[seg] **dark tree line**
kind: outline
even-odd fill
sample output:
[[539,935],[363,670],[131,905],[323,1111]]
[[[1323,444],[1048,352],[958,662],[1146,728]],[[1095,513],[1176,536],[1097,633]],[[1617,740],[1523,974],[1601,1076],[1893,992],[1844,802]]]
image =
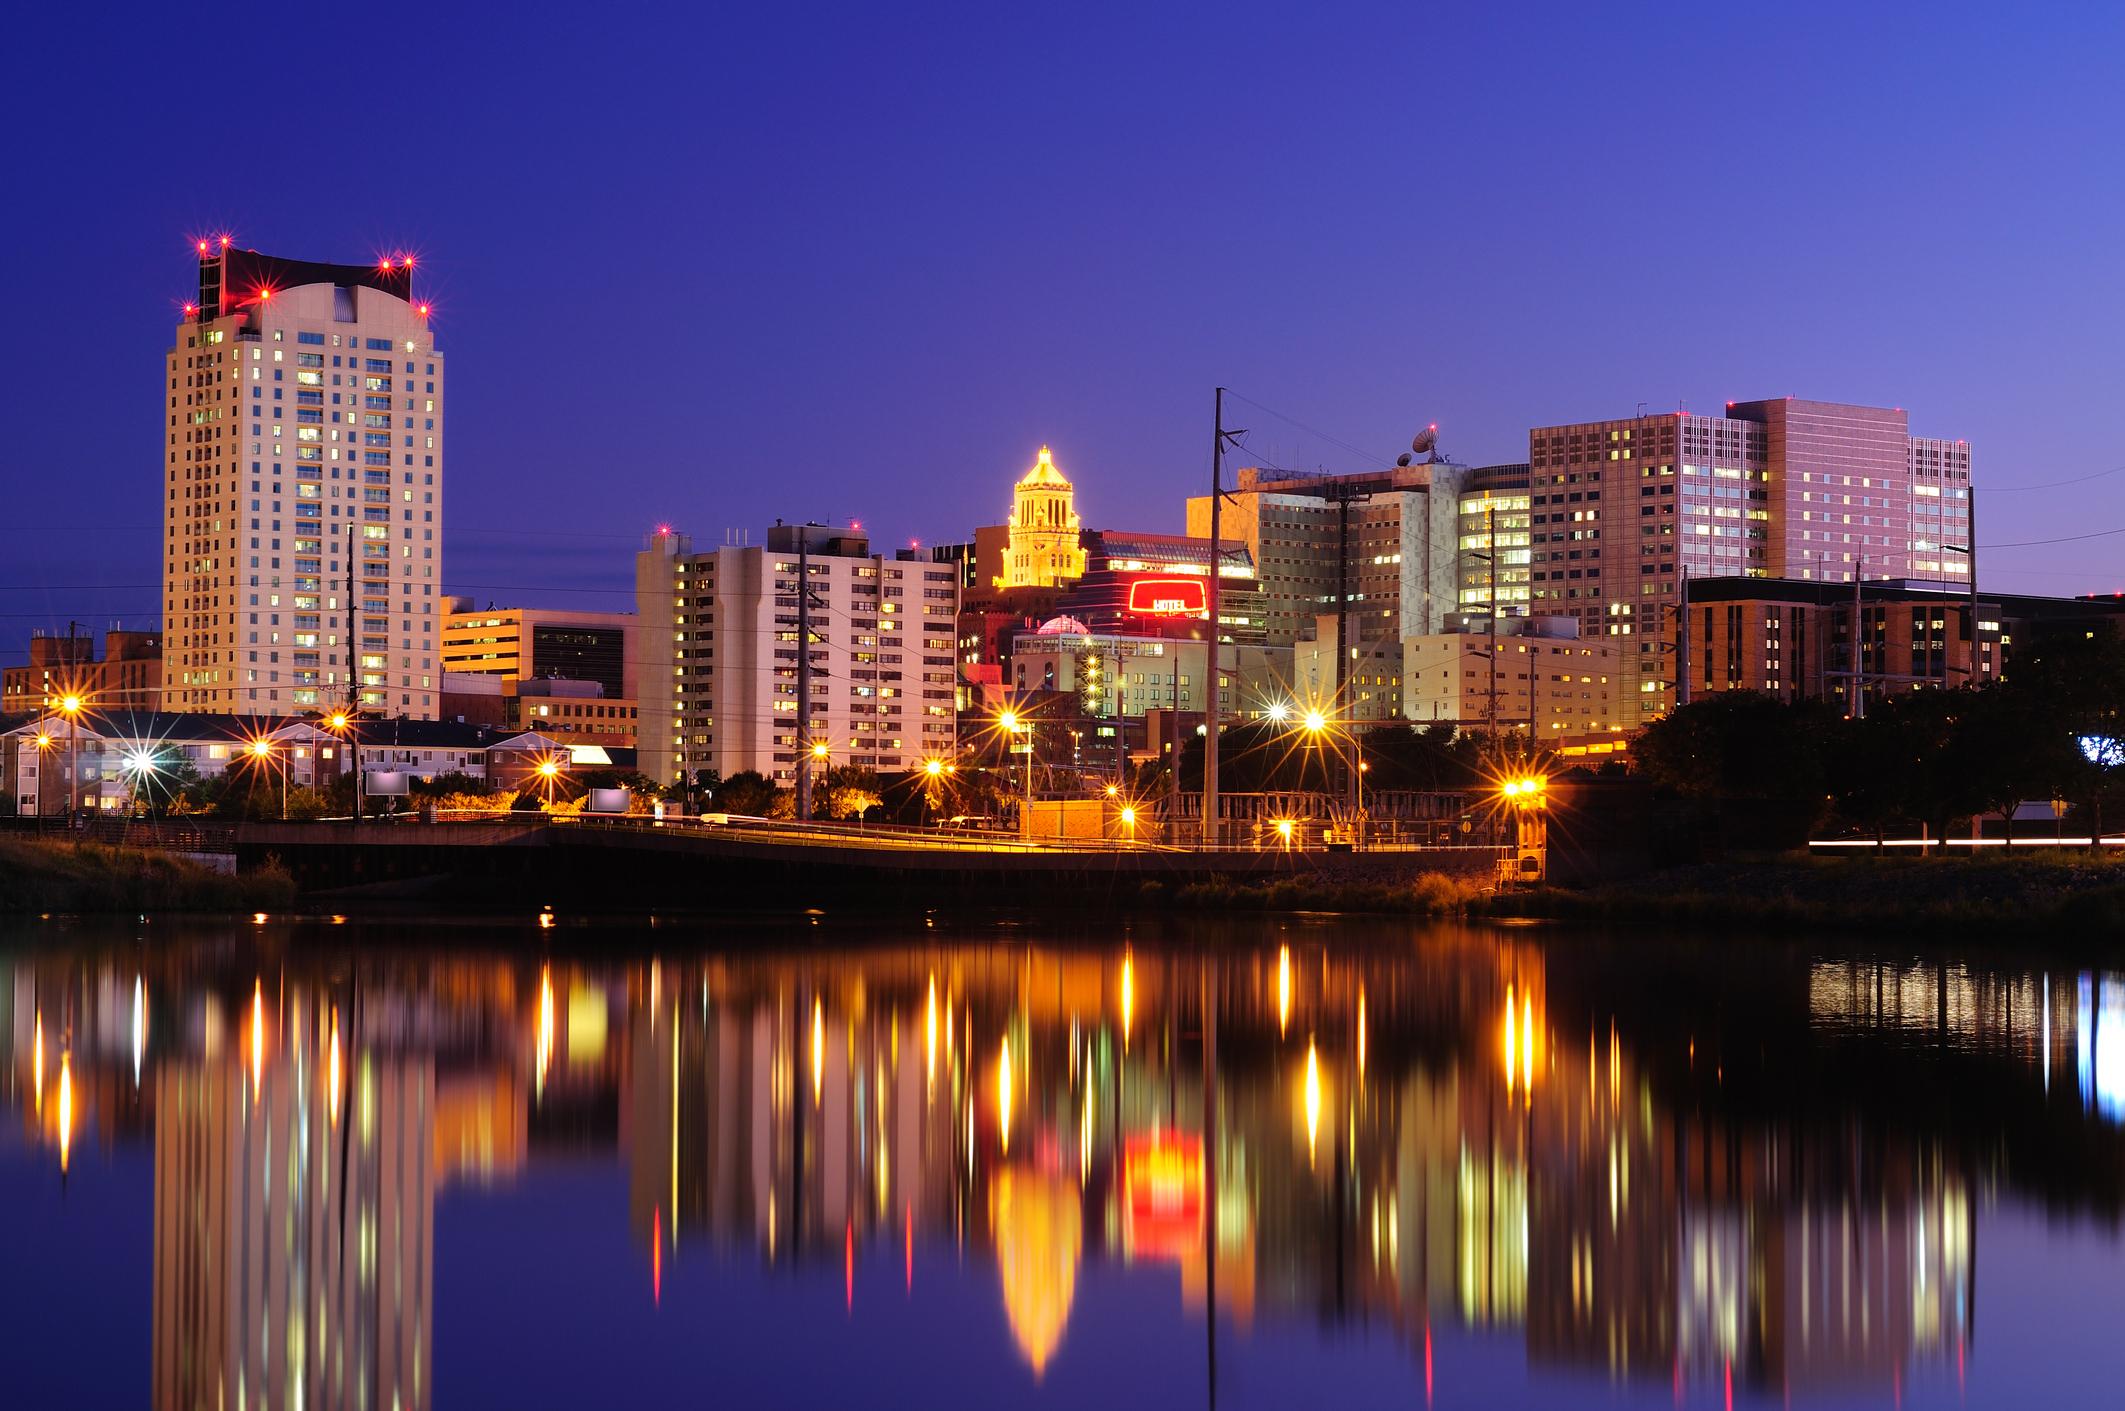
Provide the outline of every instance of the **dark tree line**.
[[1689,798],[1814,800],[1819,806],[1816,824],[1877,832],[1895,821],[1924,823],[1936,839],[1959,822],[1990,812],[2010,814],[2022,799],[2057,799],[2072,805],[2098,839],[2106,806],[2117,817],[2115,792],[2125,772],[2125,637],[2107,623],[2054,627],[2016,645],[2004,680],[1971,688],[1921,690],[1869,704],[1863,718],[1848,718],[1818,699],[1789,703],[1749,691],[1724,691],[1690,702],[1650,726],[1632,746],[1632,768],[1655,786]]

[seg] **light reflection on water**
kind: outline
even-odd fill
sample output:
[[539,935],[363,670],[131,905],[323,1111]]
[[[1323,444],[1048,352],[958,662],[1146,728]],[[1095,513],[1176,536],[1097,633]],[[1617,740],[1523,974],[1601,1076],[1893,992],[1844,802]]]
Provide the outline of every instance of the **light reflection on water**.
[[2117,975],[1766,954],[1737,964],[1732,947],[1599,945],[1539,931],[1255,921],[1106,940],[979,928],[893,940],[618,932],[606,948],[549,949],[562,929],[183,927],[145,947],[122,930],[30,931],[0,957],[0,1050],[30,1155],[60,1179],[88,1148],[153,1147],[152,1326],[104,1331],[151,1342],[152,1405],[429,1406],[436,1401],[437,1193],[491,1198],[558,1162],[623,1169],[625,1222],[652,1305],[691,1251],[839,1283],[847,1317],[881,1257],[917,1279],[919,1251],[989,1264],[1014,1356],[1037,1386],[1070,1356],[1092,1268],[1171,1274],[1201,1336],[1205,1394],[1221,1326],[1229,1359],[1274,1330],[1366,1328],[1395,1340],[1409,1395],[1435,1397],[1441,1340],[1508,1336],[1556,1396],[1644,1392],[1893,1398],[1930,1377],[1957,1385],[1975,1348],[1979,1211],[2003,1197],[2114,1216],[2119,1204],[2125,985]]

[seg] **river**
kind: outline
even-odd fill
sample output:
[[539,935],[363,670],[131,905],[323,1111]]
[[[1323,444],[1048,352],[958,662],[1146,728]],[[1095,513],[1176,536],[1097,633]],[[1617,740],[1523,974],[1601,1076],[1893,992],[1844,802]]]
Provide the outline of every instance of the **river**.
[[921,1406],[2029,1406],[2109,1402],[2125,1295],[2125,975],[2063,957],[1309,916],[1186,919],[1170,913],[1093,925],[1044,916],[37,919],[0,928],[0,1405],[326,1408],[693,1404]]

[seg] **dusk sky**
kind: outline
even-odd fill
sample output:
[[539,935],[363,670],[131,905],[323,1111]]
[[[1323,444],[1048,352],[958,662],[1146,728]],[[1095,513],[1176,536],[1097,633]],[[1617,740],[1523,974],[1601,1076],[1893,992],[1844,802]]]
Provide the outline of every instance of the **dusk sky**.
[[1909,408],[1913,433],[1972,442],[1984,589],[2065,594],[2125,587],[2125,447],[2117,433],[2125,280],[2117,250],[2125,170],[2116,7],[1131,6],[302,8],[19,11],[7,123],[8,260],[18,336],[0,352],[17,432],[7,451],[14,550],[0,571],[0,661],[21,662],[30,629],[155,622],[160,360],[197,276],[189,241],[212,234],[289,258],[355,262],[411,250],[450,369],[447,592],[543,606],[632,607],[632,553],[659,522],[708,543],[783,518],[862,523],[882,545],[962,539],[1005,516],[1009,483],[1050,444],[1089,526],[1180,532],[1183,497],[1206,487],[1212,387],[1232,387],[1251,459],[1312,470],[1384,466],[1425,422],[1468,464],[1524,459],[1529,426],[1786,395]]

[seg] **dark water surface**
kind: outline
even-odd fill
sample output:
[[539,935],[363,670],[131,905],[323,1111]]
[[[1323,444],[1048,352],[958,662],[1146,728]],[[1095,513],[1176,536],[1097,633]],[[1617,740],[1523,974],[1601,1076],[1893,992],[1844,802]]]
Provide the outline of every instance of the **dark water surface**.
[[669,1405],[2017,1406],[2117,1404],[2125,1313],[2125,976],[2055,958],[1300,917],[1082,927],[1039,920],[578,923],[30,921],[0,933],[0,1405],[294,1408]]

